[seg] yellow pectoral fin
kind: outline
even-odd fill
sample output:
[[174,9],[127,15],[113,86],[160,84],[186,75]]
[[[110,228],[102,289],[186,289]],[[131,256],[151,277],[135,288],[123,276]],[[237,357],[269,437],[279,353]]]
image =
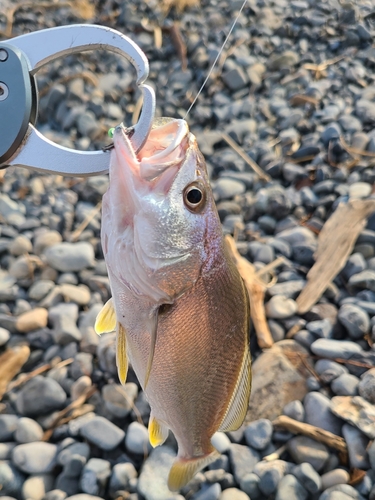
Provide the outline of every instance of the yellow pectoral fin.
[[126,332],[123,326],[118,322],[117,327],[116,344],[117,342],[116,351],[116,361],[118,372],[119,379],[121,384],[125,384],[128,368],[128,363],[126,345]]
[[223,420],[218,430],[224,432],[236,430],[241,426],[245,418],[248,409],[251,387],[251,359],[249,349],[246,347],[241,368],[234,392]]
[[168,486],[171,491],[178,491],[190,481],[198,471],[210,464],[220,457],[220,453],[212,447],[212,451],[207,454],[200,457],[196,457],[189,459],[185,459],[177,457],[171,468],[168,479]]
[[96,320],[94,328],[96,333],[99,335],[110,332],[114,331],[116,328],[116,313],[114,307],[112,297],[106,303],[98,314]]
[[150,444],[154,448],[164,443],[168,436],[169,432],[168,428],[163,424],[156,419],[151,412],[150,421],[148,427]]

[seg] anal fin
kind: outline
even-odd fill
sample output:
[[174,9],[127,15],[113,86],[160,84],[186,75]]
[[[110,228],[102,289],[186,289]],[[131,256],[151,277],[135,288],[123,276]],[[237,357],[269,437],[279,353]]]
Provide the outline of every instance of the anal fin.
[[116,313],[114,307],[112,297],[106,303],[98,314],[96,319],[94,328],[96,333],[99,335],[110,332],[114,331],[116,328]]
[[220,426],[219,431],[226,432],[236,430],[241,426],[245,418],[248,409],[251,387],[251,359],[248,346],[246,346],[241,367],[234,391],[227,409],[226,413]]
[[164,443],[168,436],[169,430],[166,425],[160,422],[155,418],[151,412],[150,420],[148,425],[149,437],[150,444],[154,448]]
[[210,464],[220,457],[220,453],[212,446],[212,451],[205,455],[188,459],[177,457],[171,468],[168,479],[168,486],[171,491],[178,491],[190,481],[198,471]]
[[116,361],[118,372],[119,379],[121,384],[125,384],[128,368],[128,362],[126,346],[126,332],[124,328],[121,323],[117,322],[116,343]]

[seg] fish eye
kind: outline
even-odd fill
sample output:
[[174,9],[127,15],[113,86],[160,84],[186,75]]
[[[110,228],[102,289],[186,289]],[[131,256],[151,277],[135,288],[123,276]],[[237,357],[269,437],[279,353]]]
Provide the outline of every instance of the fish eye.
[[194,183],[187,186],[184,191],[184,202],[187,207],[190,211],[195,213],[201,211],[205,205],[206,197],[204,188],[197,183]]

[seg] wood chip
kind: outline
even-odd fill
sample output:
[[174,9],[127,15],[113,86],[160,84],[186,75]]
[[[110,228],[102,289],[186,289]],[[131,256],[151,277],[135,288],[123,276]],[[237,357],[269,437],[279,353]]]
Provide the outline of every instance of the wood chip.
[[297,421],[287,416],[281,415],[272,422],[274,427],[280,427],[295,434],[301,434],[311,438],[329,447],[337,450],[347,459],[348,454],[346,442],[343,438],[323,429],[306,423]]
[[9,349],[4,353],[0,357],[0,401],[6,392],[8,387],[9,382],[19,373],[22,367],[29,357],[30,353],[29,347],[25,345],[21,345]]
[[240,255],[236,247],[235,240],[230,236],[228,234],[225,238],[231,253],[233,259],[243,280],[248,291],[250,302],[250,311],[251,317],[257,337],[259,348],[271,348],[274,342],[266,319],[264,304],[264,297],[267,286],[258,278],[254,266],[246,259]]
[[350,471],[350,479],[348,483],[351,486],[355,486],[359,484],[363,480],[366,475],[366,471],[356,468],[354,468],[354,469]]
[[362,200],[356,199],[344,204],[340,204],[336,210],[326,222],[321,231],[318,238],[318,248],[314,255],[315,263],[312,267],[307,275],[308,283],[297,298],[298,310],[299,314],[303,314],[310,310],[313,305],[318,301],[332,281],[344,267],[359,235],[365,226],[367,218],[375,211],[375,199]]

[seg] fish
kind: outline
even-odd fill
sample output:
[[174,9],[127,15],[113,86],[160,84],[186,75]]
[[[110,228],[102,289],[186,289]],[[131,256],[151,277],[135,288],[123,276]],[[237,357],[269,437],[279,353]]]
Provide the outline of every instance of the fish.
[[120,382],[125,383],[129,362],[134,370],[150,405],[149,437],[152,447],[162,445],[172,430],[178,445],[178,453],[169,473],[168,484],[170,490],[177,491],[187,484],[197,472],[218,458],[220,454],[210,442],[216,431],[233,431],[242,424],[248,408],[251,386],[251,359],[249,347],[250,311],[248,294],[224,238],[210,183],[204,158],[185,120],[168,118],[156,118],[145,145],[136,154],[131,141],[131,133],[121,125],[114,130],[109,175],[109,187],[103,197],[101,239],[112,295],[97,317],[95,328],[98,333],[116,330],[117,354],[116,360]]

